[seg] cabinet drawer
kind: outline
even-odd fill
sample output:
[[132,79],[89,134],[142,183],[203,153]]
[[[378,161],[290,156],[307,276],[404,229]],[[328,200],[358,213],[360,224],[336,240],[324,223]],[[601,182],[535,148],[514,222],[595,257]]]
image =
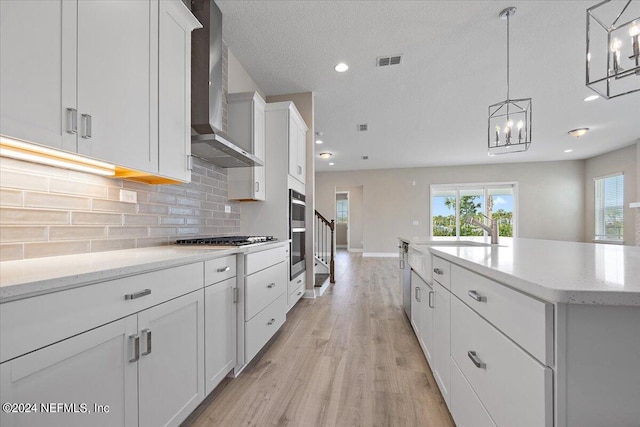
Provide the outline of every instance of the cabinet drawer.
[[204,275],[205,286],[207,286],[221,281],[236,276],[236,256],[234,255],[211,260],[205,262]]
[[[552,425],[552,370],[541,364],[512,342],[472,310],[456,298],[452,298],[451,313],[451,355],[458,366],[497,425],[502,426],[540,427]],[[477,367],[476,363],[486,363]]]
[[[0,361],[4,361],[129,315],[203,287],[203,263],[195,263],[128,277],[10,302],[2,304],[0,308],[0,333],[2,337],[2,346],[0,346]],[[138,293],[144,291],[151,292],[146,295],[133,299],[126,300],[125,295]]]
[[245,269],[246,275],[249,275],[285,260],[288,255],[286,245],[284,245],[279,247],[270,249],[264,251],[247,254],[245,261]]
[[491,418],[473,390],[465,378],[453,359],[450,359],[451,368],[450,401],[450,410],[457,427],[497,427]]
[[283,293],[274,301],[252,319],[245,324],[245,352],[246,356],[245,361],[248,364],[251,360],[278,330],[284,323],[286,319],[286,312],[287,296]]
[[301,286],[304,286],[306,282],[305,274],[303,273],[288,282],[288,293],[290,294],[295,291]]
[[451,291],[460,299],[543,363],[549,366],[553,364],[553,305],[538,300],[465,269],[452,264],[451,269]]
[[287,295],[286,277],[287,271],[285,261],[280,263],[245,278],[245,321],[252,318],[265,307],[282,294]]
[[299,300],[303,296],[305,291],[305,287],[304,284],[303,284],[288,295],[288,309],[291,309]]
[[[450,290],[451,276],[451,266],[450,262],[438,257],[434,256],[432,258],[432,275],[433,279],[437,281],[446,288]],[[429,272],[426,273],[429,274]]]

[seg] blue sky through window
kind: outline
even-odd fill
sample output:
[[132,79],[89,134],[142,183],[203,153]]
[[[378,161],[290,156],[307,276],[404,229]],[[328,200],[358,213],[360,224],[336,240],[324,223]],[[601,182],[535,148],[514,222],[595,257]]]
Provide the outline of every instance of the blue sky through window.
[[[444,216],[455,215],[454,210],[446,207],[445,202],[447,197],[434,196],[432,199],[433,207],[433,216]],[[496,195],[492,197],[494,202],[493,210],[494,212],[501,209],[508,212],[513,212],[513,195]]]

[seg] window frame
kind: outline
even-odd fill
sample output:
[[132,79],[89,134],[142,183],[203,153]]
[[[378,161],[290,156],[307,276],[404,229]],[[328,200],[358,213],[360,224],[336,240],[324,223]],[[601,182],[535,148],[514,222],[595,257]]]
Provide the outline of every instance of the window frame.
[[[599,176],[593,178],[594,185],[593,185],[594,207],[594,220],[593,237],[592,242],[596,243],[613,244],[624,245],[624,223],[625,217],[624,213],[625,207],[625,176],[624,172],[620,171],[615,173]],[[605,235],[599,238],[597,233],[598,229],[599,206],[598,205],[598,182],[601,181],[603,182],[608,178],[620,177],[621,176],[623,180],[622,185],[622,205],[621,203],[622,211],[622,234],[620,239],[613,239]]]
[[[517,181],[507,181],[503,182],[487,182],[469,183],[447,184],[431,184],[429,195],[429,233],[430,239],[437,239],[442,237],[433,235],[433,196],[434,190],[450,190],[455,191],[456,197],[456,207],[460,206],[460,190],[482,189],[484,198],[483,207],[483,214],[486,214],[487,203],[486,202],[488,189],[499,188],[512,188],[513,192],[513,212],[512,216],[513,238],[518,238],[518,232],[519,194],[518,187],[519,185]],[[455,213],[456,230],[456,234],[455,238],[459,239],[470,236],[460,236],[460,218],[459,209],[457,207]],[[483,234],[486,237],[488,235],[485,230]]]

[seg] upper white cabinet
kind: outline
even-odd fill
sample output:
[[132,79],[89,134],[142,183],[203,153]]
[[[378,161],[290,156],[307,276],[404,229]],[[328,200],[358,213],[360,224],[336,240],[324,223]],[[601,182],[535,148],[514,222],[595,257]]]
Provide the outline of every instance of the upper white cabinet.
[[72,118],[77,117],[76,78],[77,2],[58,0],[42,1],[2,0],[0,7],[0,134],[17,138],[73,152],[77,151],[77,136],[73,132]]
[[228,107],[228,134],[231,140],[239,147],[248,152],[253,154],[264,163],[264,166],[234,168],[228,169],[229,199],[236,200],[265,200],[266,196],[265,175],[265,170],[268,166],[265,161],[265,102],[257,92],[245,92],[227,95]]
[[298,111],[294,108],[291,112],[289,118],[289,131],[288,135],[289,149],[289,175],[290,175],[302,183],[305,184],[306,164],[306,133],[308,129]]
[[202,26],[180,0],[159,2],[159,60],[158,75],[159,83],[158,87],[159,141],[159,174],[187,182],[191,180],[191,173],[188,160],[191,154],[191,140],[190,131],[191,109],[190,95],[191,77],[191,31]]
[[158,43],[157,30],[158,2],[146,1],[114,2],[110,0],[79,0],[77,4],[78,15],[77,26],[77,42],[78,134],[78,153],[119,165],[147,172],[156,172],[158,167],[157,112],[157,61]]
[[129,169],[179,180],[189,180],[187,165],[190,105],[188,95],[190,88],[190,31],[200,25],[179,0],[161,1],[63,0],[17,1],[0,1],[1,29],[1,78],[0,134],[80,154]]

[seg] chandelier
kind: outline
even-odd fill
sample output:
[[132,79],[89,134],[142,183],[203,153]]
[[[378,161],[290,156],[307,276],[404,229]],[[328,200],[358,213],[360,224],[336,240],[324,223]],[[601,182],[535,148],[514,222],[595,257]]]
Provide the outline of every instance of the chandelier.
[[489,155],[526,151],[529,147],[531,143],[532,125],[531,121],[532,115],[532,98],[516,99],[510,99],[509,63],[509,28],[510,18],[515,15],[516,7],[510,7],[501,11],[499,15],[500,18],[507,21],[507,71],[506,75],[507,89],[507,95],[506,100],[489,106],[488,131],[488,151]]
[[635,92],[640,91],[640,1],[628,0],[624,2],[606,0],[588,9],[586,33],[587,37],[586,62],[586,85],[601,96],[608,99]]

